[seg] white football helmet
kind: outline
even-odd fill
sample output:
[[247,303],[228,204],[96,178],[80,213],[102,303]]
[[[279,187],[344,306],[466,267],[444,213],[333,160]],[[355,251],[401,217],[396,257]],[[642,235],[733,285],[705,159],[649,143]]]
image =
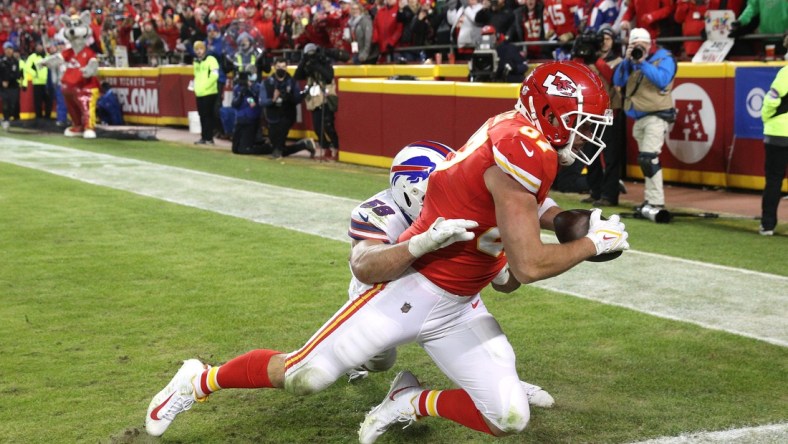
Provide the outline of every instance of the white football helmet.
[[439,163],[445,160],[449,153],[455,152],[452,148],[438,142],[422,140],[410,144],[401,149],[394,159],[390,171],[390,188],[396,203],[412,222],[419,216],[426,192],[429,176]]

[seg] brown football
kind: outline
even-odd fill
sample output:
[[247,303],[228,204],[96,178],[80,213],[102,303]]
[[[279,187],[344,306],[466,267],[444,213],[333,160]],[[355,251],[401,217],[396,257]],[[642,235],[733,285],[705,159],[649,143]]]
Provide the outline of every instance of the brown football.
[[[581,209],[564,210],[554,217],[554,225],[556,237],[560,243],[566,243],[584,237],[588,233],[591,210]],[[590,257],[587,261],[596,262],[602,262],[614,259],[621,255],[622,251],[612,252]],[[606,220],[603,215],[602,219]]]

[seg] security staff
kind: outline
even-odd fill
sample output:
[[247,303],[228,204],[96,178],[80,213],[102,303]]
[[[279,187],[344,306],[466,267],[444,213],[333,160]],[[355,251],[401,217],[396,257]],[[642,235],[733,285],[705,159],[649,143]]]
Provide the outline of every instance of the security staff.
[[9,121],[13,117],[18,119],[19,111],[19,87],[24,77],[22,69],[20,69],[20,62],[15,53],[14,43],[8,42],[3,43],[3,55],[0,59],[0,91],[0,99],[2,102],[2,107],[3,115],[2,128],[7,130],[9,126]]
[[764,99],[761,112],[764,126],[765,162],[765,186],[762,197],[762,213],[759,234],[768,236],[773,235],[777,222],[777,211],[781,195],[781,187],[788,165],[788,66],[784,66],[778,71],[777,75]]
[[206,45],[201,41],[196,41],[193,47],[195,55],[195,59],[193,64],[194,78],[194,89],[201,126],[201,139],[194,143],[199,145],[206,144],[213,144],[214,127],[215,123],[214,108],[218,93],[219,65],[215,57],[207,54]]
[[43,43],[38,42],[35,46],[35,51],[28,56],[25,65],[26,82],[29,79],[33,87],[33,103],[36,116],[37,119],[47,119],[51,116],[53,97],[51,93],[51,87],[48,81],[48,68],[45,66],[37,67],[36,63],[44,59],[45,55]]
[[614,86],[618,87],[624,98],[624,111],[628,117],[634,119],[633,136],[637,142],[639,151],[638,162],[645,177],[644,202],[638,209],[647,204],[659,208],[664,208],[665,203],[662,172],[659,158],[669,123],[676,119],[671,93],[676,70],[676,62],[669,51],[652,44],[649,32],[643,28],[636,28],[631,31],[624,60],[618,65],[613,77]]

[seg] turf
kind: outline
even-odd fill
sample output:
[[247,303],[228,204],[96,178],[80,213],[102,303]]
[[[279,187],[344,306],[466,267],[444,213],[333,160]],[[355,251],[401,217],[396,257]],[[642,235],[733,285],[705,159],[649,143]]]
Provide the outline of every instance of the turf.
[[[149,398],[169,380],[182,359],[195,357],[217,364],[256,347],[290,350],[299,346],[346,300],[348,245],[342,243],[104,188],[0,163],[0,336],[0,433],[3,442],[149,442],[140,432]],[[507,297],[486,293],[485,300],[515,347],[522,378],[547,387],[558,401],[555,410],[534,410],[528,431],[503,442],[584,442],[621,443],[684,432],[786,422],[788,353],[782,347],[530,287]],[[409,368],[430,386],[445,387],[448,383],[418,346],[403,347],[396,369],[353,385],[341,381],[322,393],[301,399],[271,390],[220,392],[180,417],[160,442],[352,443],[365,411],[379,402],[396,370]],[[382,170],[296,160],[282,163],[163,143],[117,142],[91,145],[92,150],[292,187],[361,199],[385,187],[387,175]],[[636,249],[785,275],[786,238],[767,239],[751,235],[751,221],[696,221],[662,226],[636,220],[628,224]],[[391,430],[380,442],[493,442],[490,438],[444,421],[426,419],[404,430]],[[558,196],[564,206],[574,206],[575,196]],[[86,149],[83,140],[67,142]]]

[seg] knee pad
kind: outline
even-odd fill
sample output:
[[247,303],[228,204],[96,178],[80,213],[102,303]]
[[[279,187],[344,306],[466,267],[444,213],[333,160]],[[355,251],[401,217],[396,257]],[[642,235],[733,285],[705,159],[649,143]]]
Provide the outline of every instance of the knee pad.
[[646,178],[650,178],[656,175],[661,169],[661,165],[659,161],[659,155],[655,153],[640,152],[638,156],[638,162],[641,169],[643,173]]

